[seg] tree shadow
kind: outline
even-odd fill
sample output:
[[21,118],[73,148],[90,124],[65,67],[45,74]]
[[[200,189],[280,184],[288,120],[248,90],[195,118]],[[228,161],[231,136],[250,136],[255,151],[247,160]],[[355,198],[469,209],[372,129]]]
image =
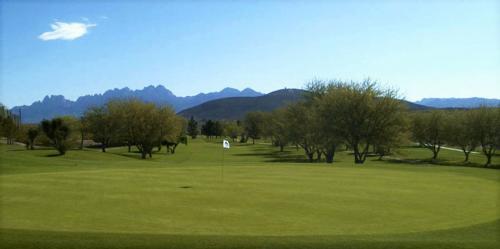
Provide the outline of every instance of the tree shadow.
[[479,168],[496,169],[500,169],[500,165],[495,164],[487,167],[486,168],[484,164],[473,162],[460,162],[441,159],[434,160],[432,159],[428,159],[406,158],[402,159],[398,158],[385,158],[380,161],[382,161],[395,164],[399,164],[422,165],[432,165],[443,166],[464,167]]
[[59,153],[55,154],[49,154],[43,156],[45,157],[57,157],[64,156],[64,154],[60,154]]
[[257,147],[251,147],[254,152],[246,153],[241,153],[233,154],[234,156],[251,157],[256,157],[254,156],[265,158],[264,162],[283,163],[309,163],[308,159],[303,155],[294,154],[292,150],[286,150],[282,152],[278,150],[269,151],[269,148]]

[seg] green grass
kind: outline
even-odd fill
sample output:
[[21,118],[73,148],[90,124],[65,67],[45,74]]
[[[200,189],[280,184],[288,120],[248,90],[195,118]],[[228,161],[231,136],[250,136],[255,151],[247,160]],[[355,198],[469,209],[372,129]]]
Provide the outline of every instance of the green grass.
[[[1,194],[0,247],[7,248],[336,248],[499,248],[500,216],[498,209],[500,189],[500,170],[475,167],[457,167],[463,158],[460,152],[442,150],[440,165],[426,163],[421,160],[430,157],[430,150],[409,147],[399,150],[393,157],[381,162],[372,157],[363,165],[354,165],[349,153],[339,153],[333,166],[323,163],[306,163],[300,151],[290,148],[282,154],[268,145],[235,145],[223,155],[219,144],[198,139],[186,146],[181,145],[174,156],[156,152],[151,159],[140,161],[138,153],[127,153],[125,148],[111,148],[106,154],[96,150],[70,151],[64,156],[53,156],[54,150],[27,151],[18,146],[1,146],[0,190]],[[484,159],[481,155],[471,155],[472,166],[480,166]]]

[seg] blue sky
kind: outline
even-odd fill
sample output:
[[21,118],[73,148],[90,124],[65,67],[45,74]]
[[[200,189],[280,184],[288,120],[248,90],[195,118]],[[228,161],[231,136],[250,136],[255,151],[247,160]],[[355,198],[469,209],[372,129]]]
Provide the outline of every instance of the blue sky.
[[242,89],[248,86],[263,93],[282,88],[302,88],[306,82],[315,78],[328,79],[360,80],[369,77],[397,89],[407,100],[417,100],[423,97],[479,97],[500,98],[500,1],[387,1],[175,1],[171,2],[151,1],[93,1],[83,2],[45,1],[1,2],[1,102],[9,107],[22,104],[29,104],[51,94],[61,94],[72,100],[84,94],[101,93],[108,89],[126,87],[138,89],[148,85],[162,84],[175,94],[182,96],[219,90],[228,86]]

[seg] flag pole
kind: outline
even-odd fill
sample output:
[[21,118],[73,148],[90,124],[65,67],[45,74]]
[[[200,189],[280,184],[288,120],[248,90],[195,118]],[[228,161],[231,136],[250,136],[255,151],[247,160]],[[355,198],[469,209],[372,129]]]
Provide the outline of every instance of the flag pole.
[[224,156],[225,150],[224,143],[224,139],[223,141],[222,156],[221,174],[221,182],[224,182],[224,158],[225,160]]

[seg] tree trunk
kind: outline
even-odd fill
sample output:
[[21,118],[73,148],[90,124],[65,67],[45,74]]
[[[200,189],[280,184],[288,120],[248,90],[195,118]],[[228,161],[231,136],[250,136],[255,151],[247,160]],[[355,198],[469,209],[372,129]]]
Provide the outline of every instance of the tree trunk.
[[171,153],[174,154],[175,152],[175,150],[178,144],[174,144],[171,150]]
[[80,150],[84,149],[83,148],[84,140],[84,135],[82,132],[81,137],[80,146]]
[[252,144],[255,144],[255,140],[256,139],[252,138]]
[[106,147],[104,143],[102,143],[101,148],[102,152],[106,152]]
[[317,161],[320,161],[321,160],[322,152],[319,150],[316,151],[317,155]]
[[131,151],[131,144],[128,140],[127,142],[128,150],[129,154]]
[[438,154],[440,150],[440,146],[442,145],[434,145],[432,148],[433,153],[433,157],[432,159],[433,161],[437,160]]
[[314,152],[310,153],[312,152],[306,152],[306,154],[308,158],[309,162],[313,162]]
[[486,161],[485,167],[487,167],[491,165],[491,161],[492,155],[490,154],[485,155],[487,156],[487,163]]
[[485,167],[487,167],[491,165],[491,160],[492,156],[494,153],[494,151],[493,146],[490,146],[489,149],[487,149],[484,147],[483,146],[483,151],[486,157],[487,157],[487,161],[485,165]]
[[284,145],[280,144],[279,146],[280,148],[280,152],[283,152],[284,150]]
[[468,161],[469,163],[469,156],[471,151],[467,151],[465,150],[463,151],[465,155],[465,160],[463,161],[467,163]]
[[364,163],[364,159],[363,161],[362,156],[360,152],[359,151],[358,145],[352,145],[355,159],[355,164],[362,164]]
[[327,150],[325,154],[326,162],[327,163],[333,163],[334,156],[335,152],[335,149],[332,150],[332,149],[328,150]]
[[141,159],[146,159],[146,153],[143,149],[141,152]]

